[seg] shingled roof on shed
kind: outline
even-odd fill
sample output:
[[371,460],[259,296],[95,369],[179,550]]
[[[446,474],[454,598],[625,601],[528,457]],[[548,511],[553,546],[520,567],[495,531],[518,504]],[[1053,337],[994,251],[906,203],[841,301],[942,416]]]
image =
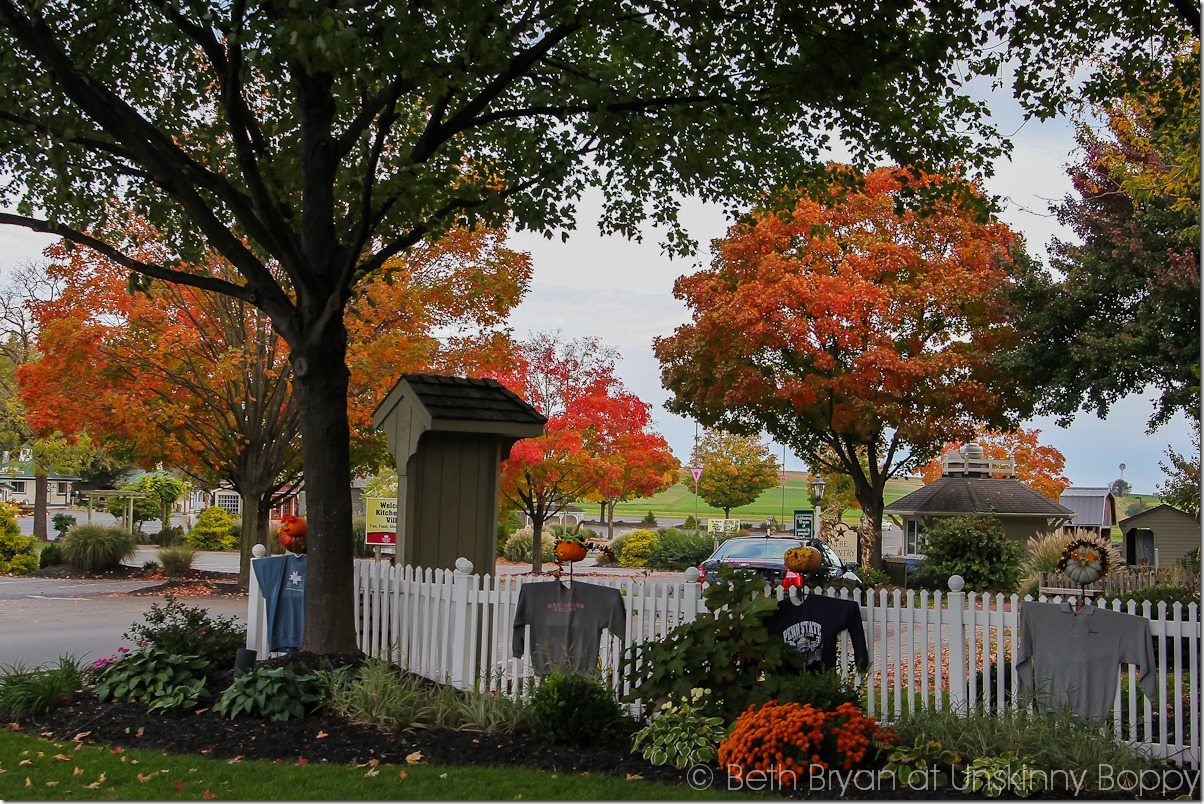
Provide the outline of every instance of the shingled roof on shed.
[[1075,526],[1109,527],[1117,523],[1115,500],[1108,487],[1082,487],[1070,486],[1061,493],[1059,502],[1076,512]]
[[424,374],[405,374],[402,378],[434,420],[510,422],[543,425],[547,420],[537,410],[500,383],[492,379],[464,378]]
[[884,513],[894,515],[928,516],[933,515],[954,515],[976,513],[994,513],[998,516],[1038,516],[1064,518],[1073,516],[1075,512],[1035,491],[1017,480],[1006,478],[943,477],[885,506]]

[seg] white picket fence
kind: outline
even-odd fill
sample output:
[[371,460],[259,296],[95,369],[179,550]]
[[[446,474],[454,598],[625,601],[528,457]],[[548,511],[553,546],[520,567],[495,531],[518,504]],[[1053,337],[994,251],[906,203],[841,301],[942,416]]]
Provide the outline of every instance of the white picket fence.
[[[867,694],[869,710],[883,722],[925,706],[963,709],[974,703],[1002,712],[1017,685],[1012,660],[1018,646],[1020,597],[948,592],[814,590],[859,602],[871,660]],[[533,681],[529,649],[521,659],[512,657],[513,619],[522,583],[551,581],[524,576],[474,575],[470,563],[462,558],[456,571],[391,566],[382,562],[356,562],[354,610],[359,647],[367,654],[383,656],[416,673],[466,689],[486,689],[514,695]],[[1158,688],[1167,693],[1154,704],[1139,694],[1138,674],[1132,666],[1122,669],[1111,721],[1120,736],[1156,756],[1198,768],[1200,764],[1201,701],[1201,619],[1198,604],[1153,607],[1148,603],[1112,608],[1147,618],[1156,643]],[[630,681],[622,675],[620,658],[631,644],[660,639],[679,624],[692,621],[704,608],[698,582],[639,578],[593,578],[582,581],[620,589],[628,612],[625,640],[603,632],[599,656],[605,679],[623,696],[630,691]],[[248,647],[268,656],[266,610],[252,571],[248,616]],[[846,662],[852,659],[847,643],[839,652]],[[960,590],[960,577],[950,584]]]

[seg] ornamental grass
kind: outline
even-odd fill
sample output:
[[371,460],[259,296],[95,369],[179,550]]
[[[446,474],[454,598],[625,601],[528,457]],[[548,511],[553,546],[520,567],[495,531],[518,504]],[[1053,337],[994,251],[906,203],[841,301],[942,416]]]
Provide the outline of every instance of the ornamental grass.
[[719,747],[719,762],[737,781],[750,772],[772,775],[780,782],[817,770],[833,768],[852,769],[862,762],[872,747],[897,744],[899,738],[891,728],[882,726],[853,704],[845,703],[830,711],[792,702],[780,703],[775,700],[759,706],[750,706],[736,721],[730,734]]

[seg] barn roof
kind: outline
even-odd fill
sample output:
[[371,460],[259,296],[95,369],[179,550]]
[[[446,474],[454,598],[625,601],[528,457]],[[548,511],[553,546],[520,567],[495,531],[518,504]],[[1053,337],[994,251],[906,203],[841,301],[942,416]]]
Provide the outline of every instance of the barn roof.
[[1117,521],[1115,500],[1108,487],[1082,487],[1070,486],[1064,490],[1060,496],[1060,503],[1076,512],[1074,526],[1095,527],[1115,525]]

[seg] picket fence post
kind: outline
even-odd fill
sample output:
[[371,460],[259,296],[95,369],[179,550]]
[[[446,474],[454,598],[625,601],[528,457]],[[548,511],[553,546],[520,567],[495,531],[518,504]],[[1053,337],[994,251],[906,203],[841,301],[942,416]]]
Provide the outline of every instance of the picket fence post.
[[471,588],[473,581],[473,563],[465,557],[461,557],[456,560],[452,587],[450,621],[450,640],[451,662],[449,683],[459,689],[472,689],[475,679],[470,677],[471,671],[475,665],[471,658],[474,652],[476,637],[469,629]]
[[948,648],[949,654],[949,706],[955,711],[967,711],[967,688],[966,595],[964,591],[965,582],[961,575],[951,575],[948,581],[950,592],[946,599],[949,622]]
[[260,658],[268,658],[268,636],[266,626],[266,602],[261,592],[253,566],[253,562],[263,558],[268,552],[262,544],[255,544],[252,549],[252,566],[249,573],[247,629],[246,648],[256,651]]

